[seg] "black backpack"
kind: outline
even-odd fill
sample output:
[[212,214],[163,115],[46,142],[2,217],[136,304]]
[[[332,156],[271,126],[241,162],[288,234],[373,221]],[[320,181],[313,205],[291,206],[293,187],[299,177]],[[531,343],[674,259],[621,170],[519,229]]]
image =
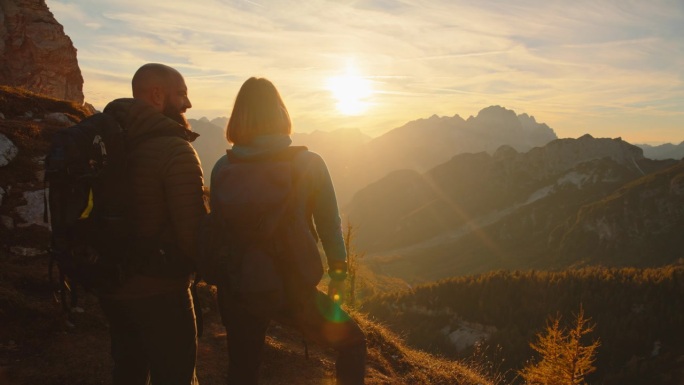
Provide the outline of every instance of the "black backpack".
[[296,188],[299,177],[291,166],[293,158],[307,147],[289,147],[282,151],[249,158],[234,157],[232,150],[227,150],[228,162],[216,171],[211,184],[212,194],[211,211],[202,221],[198,240],[199,252],[197,267],[201,276],[207,283],[229,288],[231,293],[251,298],[248,303],[254,307],[276,307],[275,302],[280,301],[288,278],[298,274],[298,261],[307,260],[317,266],[320,260],[317,244],[317,237],[309,216],[298,210]]
[[126,132],[109,113],[99,113],[85,119],[76,125],[58,130],[53,136],[48,154],[45,160],[45,181],[49,189],[46,207],[52,232],[50,251],[49,275],[52,281],[54,266],[58,268],[63,306],[68,307],[65,296],[71,284],[77,283],[90,291],[107,292],[121,285],[132,273],[131,263],[125,259],[132,257],[132,227],[129,220],[129,206],[132,200],[131,186],[127,170],[127,150],[133,145],[126,142]]

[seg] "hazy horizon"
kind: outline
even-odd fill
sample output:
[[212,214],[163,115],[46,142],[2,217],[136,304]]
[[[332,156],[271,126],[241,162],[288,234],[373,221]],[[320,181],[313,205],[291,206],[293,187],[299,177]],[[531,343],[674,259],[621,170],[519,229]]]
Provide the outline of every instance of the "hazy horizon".
[[559,137],[578,137],[586,133],[599,137],[621,137],[631,143],[681,143],[684,139],[684,24],[684,3],[664,0],[646,3],[625,3],[615,0],[574,2],[526,0],[517,3],[386,0],[277,2],[200,0],[189,5],[175,0],[162,2],[59,0],[47,0],[47,5],[73,41],[85,82],[85,100],[100,110],[109,100],[130,95],[130,77],[144,62],[164,62],[184,73],[193,105],[186,115],[193,119],[229,116],[238,87],[250,76],[268,77],[279,88],[293,119],[295,132],[356,128],[373,137],[413,120],[439,115],[468,117],[491,105],[499,105],[520,114],[525,113],[550,126]]
[[[225,127],[215,124],[213,120],[222,119],[228,120],[230,116],[218,116],[214,117],[204,116],[200,117],[189,117],[187,119],[199,121],[204,119],[218,128],[225,129]],[[668,144],[677,145],[684,143],[684,139],[676,142],[628,142],[635,145],[648,145],[654,147]],[[293,134],[310,134],[316,132],[331,132],[336,130],[321,130],[315,129],[311,131],[307,132],[294,131]],[[591,132],[587,132],[576,137],[557,137],[560,139],[569,138],[576,139],[583,135],[588,134],[595,136]],[[403,126],[403,123],[401,126],[395,127],[385,132],[381,132],[376,135],[367,135],[371,138],[377,137],[395,128]],[[359,130],[356,128],[339,128],[339,130]],[[460,116],[465,120],[472,116],[476,116],[477,114],[467,116]],[[413,121],[432,118],[430,117],[413,119]],[[446,116],[437,116],[440,118],[444,118]],[[546,122],[536,121],[541,124]],[[412,122],[408,121],[404,124]],[[553,130],[553,126],[549,128]],[[516,111],[516,115],[519,115]]]

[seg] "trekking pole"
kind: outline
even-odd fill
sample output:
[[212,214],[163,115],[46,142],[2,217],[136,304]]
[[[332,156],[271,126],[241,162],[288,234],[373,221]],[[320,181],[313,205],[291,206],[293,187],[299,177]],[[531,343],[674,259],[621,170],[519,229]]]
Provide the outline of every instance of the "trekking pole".
[[308,360],[309,360],[309,355],[308,344],[305,338],[303,336],[302,338],[302,342],[304,346],[304,351],[305,359]]

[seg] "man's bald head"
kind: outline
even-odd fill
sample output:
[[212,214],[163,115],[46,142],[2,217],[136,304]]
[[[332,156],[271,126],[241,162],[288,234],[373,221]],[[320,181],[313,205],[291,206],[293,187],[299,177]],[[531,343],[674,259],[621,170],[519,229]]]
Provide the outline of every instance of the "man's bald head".
[[175,69],[166,65],[157,63],[148,63],[139,68],[134,75],[132,81],[132,85],[133,97],[144,101],[157,110],[182,124],[188,125],[183,115],[186,109],[193,107],[188,98],[186,85],[182,75]]
[[151,91],[155,86],[163,89],[167,89],[171,87],[177,82],[178,78],[182,78],[179,72],[173,68],[163,64],[157,63],[148,63],[139,68],[134,75],[132,81],[133,98],[145,98],[145,95]]

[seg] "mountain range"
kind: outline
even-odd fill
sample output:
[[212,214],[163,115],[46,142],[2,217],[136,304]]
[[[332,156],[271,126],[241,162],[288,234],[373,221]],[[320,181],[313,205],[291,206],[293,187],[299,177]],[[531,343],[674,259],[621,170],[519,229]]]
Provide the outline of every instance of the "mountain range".
[[193,131],[200,135],[192,144],[199,156],[205,176],[206,183],[209,183],[209,173],[218,159],[225,154],[226,149],[229,148],[227,140],[225,136],[225,128],[228,118],[217,118],[210,120],[206,118],[202,118],[198,120],[194,119],[188,119]]
[[653,160],[643,157],[642,150],[620,139],[595,138],[585,135],[577,139],[558,139],[522,154],[505,145],[492,155],[487,153],[461,154],[424,173],[406,170],[395,172],[359,191],[345,209],[349,219],[359,227],[358,247],[371,253],[366,260],[377,272],[394,276],[413,282],[419,282],[498,269],[557,268],[589,264],[654,266],[672,262],[683,256],[679,233],[684,225],[684,197],[679,190],[684,175],[684,164],[675,160]]
[[[480,111],[477,116],[464,119],[457,115],[450,117],[439,117],[435,115],[429,118],[412,121],[373,139],[357,130],[346,129],[331,131],[316,131],[309,133],[293,133],[293,145],[304,145],[324,158],[332,176],[340,205],[346,204],[358,190],[396,170],[406,169],[424,171],[447,161],[454,155],[465,152],[480,151],[494,152],[500,146],[506,144],[520,151],[526,151],[534,147],[543,145],[556,138],[556,134],[545,124],[536,122],[535,118],[525,114],[516,115],[514,111],[498,106],[491,106]],[[189,120],[194,130],[202,135],[193,143],[204,165],[214,163],[224,152],[227,145],[224,134],[225,126],[208,125],[214,122],[204,118],[199,120]]]
[[643,151],[645,157],[652,159],[680,159],[684,158],[684,142],[682,142],[677,145],[671,143],[667,143],[655,146],[646,144],[637,144]]

